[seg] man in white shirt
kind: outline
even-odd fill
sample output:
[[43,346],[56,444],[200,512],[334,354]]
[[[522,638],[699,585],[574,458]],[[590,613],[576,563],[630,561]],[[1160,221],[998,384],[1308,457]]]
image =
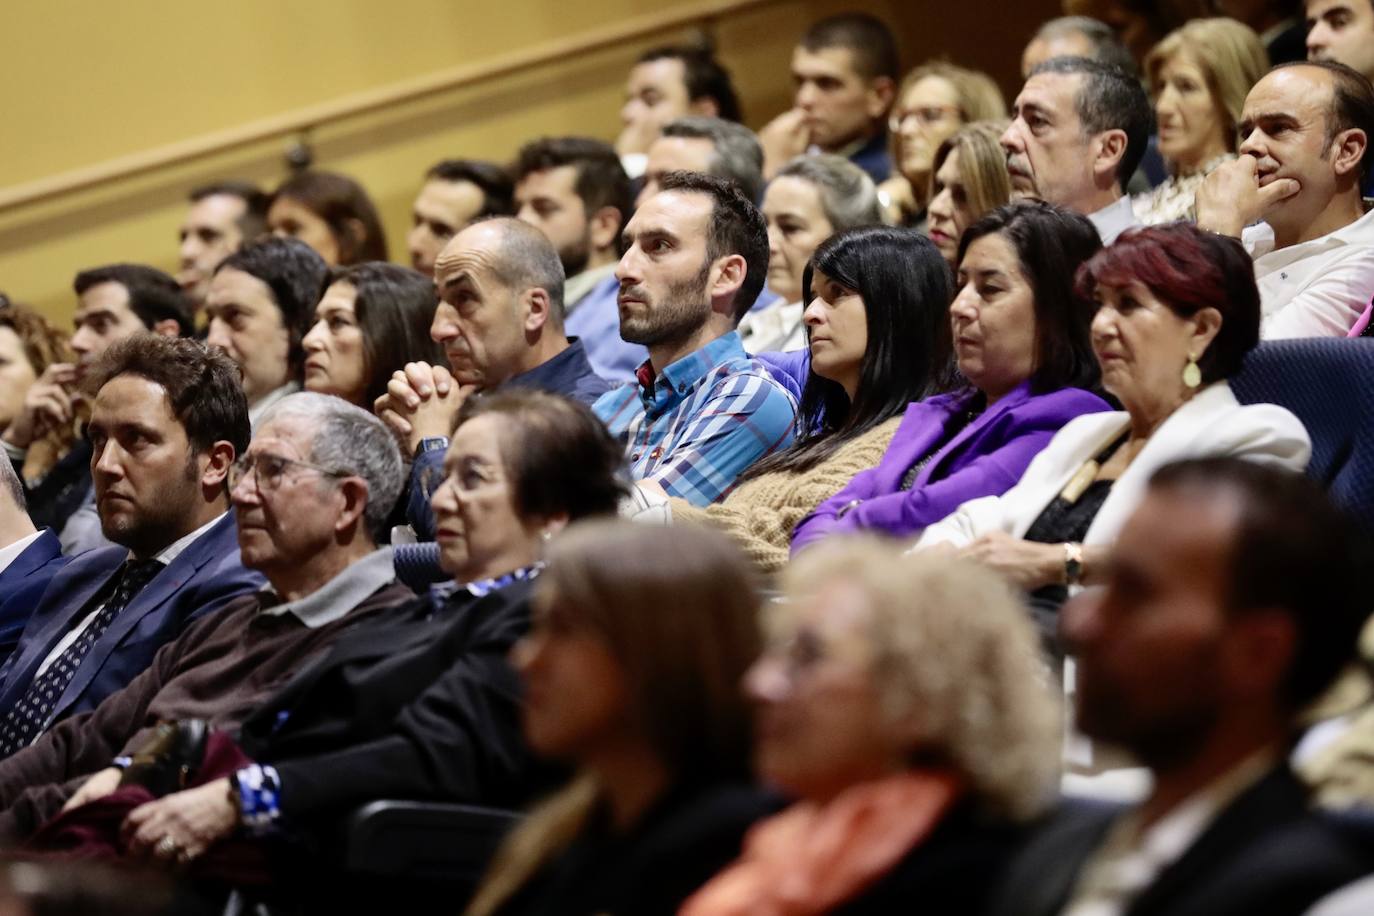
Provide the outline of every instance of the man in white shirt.
[[1143,804],[1127,809],[1065,805],[1017,856],[993,912],[1021,916],[1238,916],[1256,913],[1300,913],[1317,899],[1370,870],[1371,856],[1310,810],[1308,793],[1285,761],[1304,709],[1330,686],[1351,659],[1371,602],[1368,549],[1352,521],[1332,505],[1318,485],[1299,475],[1240,459],[1212,458],[1178,462],[1157,471],[1135,513],[1121,530],[1103,589],[1084,592],[1062,610],[1061,633],[1077,659],[1076,722],[1084,734],[1125,748],[1152,772],[1153,786]]
[[1371,164],[1370,140],[1374,137],[1374,91],[1365,77],[1340,63],[1313,61],[1276,66],[1249,91],[1241,116],[1239,158],[1211,172],[1197,193],[1197,219],[1201,228],[1241,238],[1254,260],[1264,316],[1263,338],[1346,336],[1374,297],[1374,214],[1368,213],[1360,189]]
[[1035,66],[1013,105],[1013,120],[1000,139],[1007,156],[1013,198],[1038,198],[1086,215],[1097,227],[1104,244],[1110,244],[1120,233],[1138,224],[1124,187],[1145,154],[1153,124],[1153,111],[1141,84],[1118,67],[1083,57],[1055,57]]

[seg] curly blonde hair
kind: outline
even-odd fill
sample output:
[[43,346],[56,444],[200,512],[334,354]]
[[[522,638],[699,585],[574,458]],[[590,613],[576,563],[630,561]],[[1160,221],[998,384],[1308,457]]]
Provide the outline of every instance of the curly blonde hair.
[[[853,584],[868,598],[870,667],[888,716],[895,720],[916,717],[924,734],[912,758],[943,760],[962,772],[985,811],[1017,820],[1033,818],[1053,800],[1058,785],[1061,732],[1060,708],[1036,632],[1019,598],[1000,577],[981,566],[944,555],[903,556],[896,544],[859,537],[831,540],[803,554],[784,572],[781,582],[784,594],[793,598],[817,593],[823,586],[839,581]],[[795,607],[786,602],[770,606],[766,625],[771,631],[786,627]]]

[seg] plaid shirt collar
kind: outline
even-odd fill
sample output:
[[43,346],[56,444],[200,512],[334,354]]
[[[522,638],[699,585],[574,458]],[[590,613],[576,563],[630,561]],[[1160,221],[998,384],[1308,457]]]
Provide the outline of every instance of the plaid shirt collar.
[[737,331],[733,330],[664,368],[663,373],[656,373],[650,361],[646,360],[636,372],[639,396],[647,413],[658,415],[669,409],[689,395],[696,385],[718,367],[732,360],[748,358]]

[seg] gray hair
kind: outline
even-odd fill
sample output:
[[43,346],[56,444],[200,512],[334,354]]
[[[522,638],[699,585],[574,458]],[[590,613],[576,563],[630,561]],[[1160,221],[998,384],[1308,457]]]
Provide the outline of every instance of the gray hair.
[[563,325],[565,271],[556,249],[540,230],[514,217],[496,216],[473,222],[490,224],[500,229],[500,242],[495,251],[491,269],[501,284],[518,292],[533,288],[544,289],[550,301],[550,313],[554,327],[561,329]]
[[280,418],[300,418],[313,426],[314,434],[309,452],[310,462],[342,475],[359,477],[367,484],[368,494],[364,517],[369,534],[375,539],[379,537],[401,492],[404,476],[404,464],[396,441],[382,421],[370,413],[338,397],[314,392],[301,392],[287,396],[267,409],[260,421],[259,427]]
[[16,508],[21,512],[26,512],[27,506],[23,484],[13,465],[7,456],[0,455],[0,493],[8,493]]
[[1085,37],[1093,47],[1093,58],[1101,62],[1119,67],[1127,73],[1133,75],[1137,74],[1137,65],[1131,53],[1109,25],[1092,17],[1077,15],[1059,17],[1048,21],[1039,28],[1032,39],[1052,40],[1076,33]]
[[843,157],[831,154],[799,156],[786,163],[774,178],[794,177],[804,180],[816,187],[825,216],[836,233],[859,226],[880,224],[882,220],[876,186],[866,172]]
[[763,150],[755,134],[743,125],[713,117],[691,116],[673,120],[663,127],[662,136],[692,139],[706,139],[712,141],[714,152],[706,174],[735,182],[752,202],[760,200],[763,187]]
[[1155,125],[1153,108],[1141,83],[1121,68],[1097,59],[1073,56],[1061,56],[1044,61],[1034,68],[1030,75],[1050,74],[1081,75],[1083,80],[1076,94],[1075,105],[1085,136],[1091,136],[1110,130],[1122,130],[1128,139],[1126,149],[1119,163],[1116,177],[1123,190],[1145,155],[1149,137]]

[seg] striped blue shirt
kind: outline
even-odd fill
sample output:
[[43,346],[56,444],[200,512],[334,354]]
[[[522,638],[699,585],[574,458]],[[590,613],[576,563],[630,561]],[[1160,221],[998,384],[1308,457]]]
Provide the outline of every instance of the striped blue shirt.
[[670,496],[680,497],[699,507],[710,504],[728,493],[741,473],[757,461],[792,442],[797,407],[793,396],[775,381],[762,364],[746,355],[737,332],[731,332],[666,367],[647,387],[644,383],[653,375],[648,363],[641,367],[641,382],[628,383],[606,393],[593,406],[594,411],[625,444],[634,479],[655,479]]

